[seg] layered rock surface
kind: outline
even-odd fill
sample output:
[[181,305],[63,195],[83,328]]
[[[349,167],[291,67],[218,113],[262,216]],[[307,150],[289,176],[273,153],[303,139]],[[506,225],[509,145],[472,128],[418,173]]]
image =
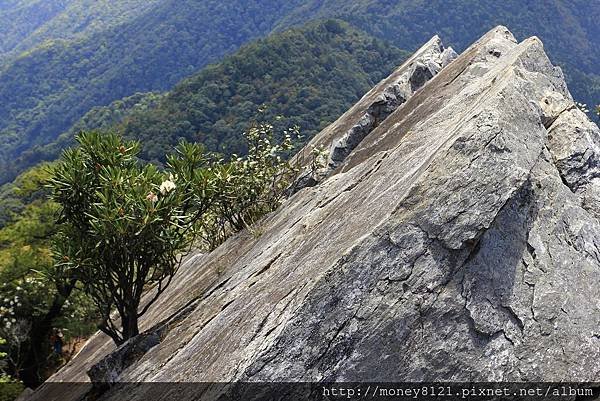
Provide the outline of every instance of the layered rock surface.
[[[142,327],[158,334],[151,346],[125,364],[104,362],[101,377],[114,382],[165,381],[560,381],[600,381],[600,212],[600,131],[573,103],[560,70],[552,65],[536,37],[518,43],[505,27],[497,27],[444,67],[394,109],[343,157],[318,185],[300,190],[260,224],[258,237],[242,231],[210,254],[191,256],[173,284],[143,320]],[[384,82],[311,142],[332,147],[361,121],[374,99],[384,99],[388,85]],[[51,381],[87,381],[86,371],[113,350],[109,339],[98,334]],[[101,396],[105,399],[119,400],[119,392],[126,391],[130,399],[147,399],[147,387],[129,383],[126,390],[118,385]],[[45,400],[56,388],[45,386],[33,396]],[[73,397],[81,396],[89,388],[79,386]]]
[[[327,127],[310,141],[295,157],[295,162],[299,164],[302,169],[300,176],[292,189],[294,193],[303,188],[313,186],[333,173],[362,140],[445,66],[455,59],[457,55],[451,47],[445,48],[440,38],[436,35],[420,48],[388,77],[383,80],[366,94],[352,107],[337,120]],[[322,165],[315,169],[312,163],[315,157],[313,150],[326,150],[326,160],[319,161]]]

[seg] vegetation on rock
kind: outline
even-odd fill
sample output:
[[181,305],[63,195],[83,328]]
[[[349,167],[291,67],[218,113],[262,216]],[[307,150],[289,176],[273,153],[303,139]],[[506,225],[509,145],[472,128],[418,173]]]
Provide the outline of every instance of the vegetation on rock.
[[[54,169],[50,182],[53,201],[59,205],[58,234],[53,238],[56,270],[80,285],[83,291],[93,300],[101,318],[99,328],[119,345],[139,333],[139,320],[166,289],[199,234],[205,246],[213,248],[226,239],[229,234],[247,227],[278,206],[295,171],[283,157],[292,147],[292,135],[287,131],[281,144],[274,142],[273,126],[261,124],[253,127],[247,133],[249,152],[246,157],[233,156],[230,160],[224,160],[206,152],[202,145],[182,142],[168,159],[164,172],[152,164],[141,162],[137,157],[140,150],[140,142],[124,140],[116,134],[83,133],[77,136],[79,147],[66,150]],[[141,306],[142,296],[151,290],[150,298]]]

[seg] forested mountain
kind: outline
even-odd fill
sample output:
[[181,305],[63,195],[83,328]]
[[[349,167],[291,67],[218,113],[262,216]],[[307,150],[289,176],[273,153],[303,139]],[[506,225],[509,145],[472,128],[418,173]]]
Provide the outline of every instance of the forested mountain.
[[245,152],[242,134],[252,120],[264,120],[276,123],[280,115],[285,125],[298,125],[304,138],[310,138],[340,115],[378,81],[386,76],[409,55],[405,52],[354,29],[348,25],[335,20],[329,20],[323,23],[313,23],[301,29],[293,29],[250,44],[218,64],[210,66],[179,84],[161,100],[156,108],[136,108],[119,127],[127,137],[141,140],[144,145],[143,157],[148,160],[162,160],[165,153],[182,138],[203,143],[211,150],[228,154]]
[[104,131],[113,128],[118,129],[120,125],[127,117],[136,112],[142,112],[148,109],[156,107],[160,99],[164,97],[164,93],[153,92],[135,93],[135,94],[112,102],[106,106],[98,106],[94,107],[55,140],[43,146],[35,146],[22,152],[19,156],[12,160],[11,165],[17,172],[36,164],[41,161],[51,161],[57,159],[62,150],[74,144],[74,138],[76,134],[82,131],[100,130]]
[[117,1],[107,0],[22,0],[9,2],[0,6],[0,61],[12,58],[39,45],[44,42],[60,39],[71,40],[80,39],[90,35],[127,22],[149,9],[162,0],[121,0]]
[[47,143],[69,128],[92,107],[106,105],[115,100],[140,92],[169,89],[182,78],[190,75],[209,62],[214,61],[251,39],[270,32],[276,21],[300,3],[300,0],[281,2],[273,0],[223,2],[219,0],[196,1],[192,0],[161,0],[128,21],[74,40],[57,40],[45,42],[10,61],[0,72],[0,182],[4,182],[17,173],[10,159],[35,146]]
[[37,29],[57,15],[64,11],[68,1],[62,0],[9,0],[0,2],[0,64],[6,53],[11,51],[16,47]]
[[552,61],[563,68],[571,91],[576,99],[589,105],[596,104],[600,98],[600,1],[578,0],[434,0],[429,1],[407,0],[307,0],[303,6],[297,8],[281,22],[281,26],[301,23],[309,19],[335,16],[347,20],[356,26],[401,48],[412,50],[436,34],[442,36],[447,44],[460,51],[487,31],[497,25],[506,25],[519,40],[529,36],[538,36],[543,42]]
[[358,28],[390,42],[399,48],[413,50],[437,32],[459,51],[491,27],[498,24],[505,24],[520,38],[536,34],[542,39],[553,61],[564,67],[570,87],[578,101],[593,104],[600,98],[600,52],[598,48],[600,5],[598,1],[530,0],[447,0],[420,1],[416,0],[294,0],[283,2],[271,0],[152,0],[103,1],[81,0],[14,0],[2,3],[0,10],[0,52],[9,53],[0,73],[0,182],[5,182],[19,171],[11,161],[24,152],[53,141],[93,107],[106,106],[113,101],[141,92],[169,90],[175,83],[251,40],[314,19],[329,17],[342,18]]
[[286,125],[298,125],[306,139],[331,122],[360,97],[375,83],[388,74],[407,57],[407,53],[355,29],[342,21],[328,20],[275,34],[248,45],[219,63],[207,67],[176,85],[173,90],[163,95],[152,93],[138,94],[112,103],[108,106],[94,108],[56,141],[46,146],[25,152],[12,164],[26,166],[40,159],[52,160],[58,157],[61,149],[72,144],[73,135],[82,130],[116,128],[128,137],[142,140],[144,146],[143,157],[148,160],[162,161],[165,155],[181,138],[202,142],[212,150],[225,153],[244,152],[242,134],[252,120],[264,120],[275,121],[278,116],[284,117]]

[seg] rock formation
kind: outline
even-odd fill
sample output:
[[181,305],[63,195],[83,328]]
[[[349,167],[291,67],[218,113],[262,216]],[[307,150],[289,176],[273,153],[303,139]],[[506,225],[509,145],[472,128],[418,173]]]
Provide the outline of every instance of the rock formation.
[[[410,98],[414,92],[420,88],[444,67],[458,56],[451,47],[445,49],[440,38],[436,35],[417,51],[404,63],[389,76],[369,91],[366,95],[335,122],[329,126],[313,139],[294,157],[303,169],[296,183],[292,188],[293,193],[303,188],[315,185],[333,172],[362,140],[393,112]],[[311,151],[320,148],[328,150],[328,158],[324,166],[314,171],[308,165],[312,158]]]
[[[122,358],[127,349],[118,351],[118,364],[106,358],[94,371],[94,377],[113,382],[166,381],[559,381],[600,381],[600,131],[574,104],[559,68],[553,66],[535,36],[519,43],[505,27],[496,27],[452,61],[435,38],[307,146],[323,145],[333,150],[327,172],[317,185],[301,189],[259,224],[260,237],[243,231],[209,254],[190,257],[169,289],[141,323],[152,343],[139,355]],[[87,371],[113,350],[109,339],[99,333],[50,381],[88,381]],[[126,391],[131,400],[145,400],[147,386],[118,384],[101,395],[102,399],[119,400],[119,392]],[[47,384],[32,397],[43,400],[56,389]],[[373,105],[385,105],[376,122],[363,123],[373,115]],[[79,386],[72,399],[84,394],[92,386]],[[437,56],[422,57],[434,43]]]

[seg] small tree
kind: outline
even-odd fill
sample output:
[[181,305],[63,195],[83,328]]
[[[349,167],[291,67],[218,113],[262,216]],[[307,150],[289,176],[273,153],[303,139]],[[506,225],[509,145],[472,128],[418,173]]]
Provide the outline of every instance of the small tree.
[[[140,163],[137,158],[140,143],[122,140],[117,134],[84,133],[77,136],[78,148],[66,150],[54,171],[54,175],[50,182],[54,200],[60,205],[59,232],[54,251],[60,269],[71,272],[82,284],[84,290],[93,299],[101,314],[99,328],[119,345],[139,333],[138,320],[166,289],[181,263],[182,257],[193,242],[193,224],[204,212],[208,203],[199,195],[210,191],[190,191],[191,184],[201,182],[209,188],[209,179],[201,180],[205,171],[201,168],[207,161],[201,147],[194,145],[181,145],[178,154],[170,159],[170,168],[163,172],[153,165]],[[150,286],[154,286],[154,296],[140,309],[141,296]],[[112,312],[116,309],[121,323],[120,329]]]
[[[139,333],[138,320],[167,288],[199,231],[205,243],[212,250],[234,232],[244,229],[278,206],[296,171],[284,157],[292,146],[292,134],[298,130],[286,131],[281,143],[275,142],[271,124],[254,125],[246,135],[250,150],[246,157],[234,157],[226,162],[206,153],[199,144],[180,143],[175,154],[169,157],[165,172],[150,164],[141,164],[137,158],[140,143],[123,140],[115,134],[84,133],[76,137],[79,147],[65,151],[50,181],[54,201],[60,206],[58,225],[60,229],[54,241],[57,271],[82,283],[83,289],[94,301],[101,315],[100,329],[111,337],[118,345]],[[142,294],[152,286],[155,294],[140,308]],[[115,320],[115,309],[120,319],[121,329]]]

